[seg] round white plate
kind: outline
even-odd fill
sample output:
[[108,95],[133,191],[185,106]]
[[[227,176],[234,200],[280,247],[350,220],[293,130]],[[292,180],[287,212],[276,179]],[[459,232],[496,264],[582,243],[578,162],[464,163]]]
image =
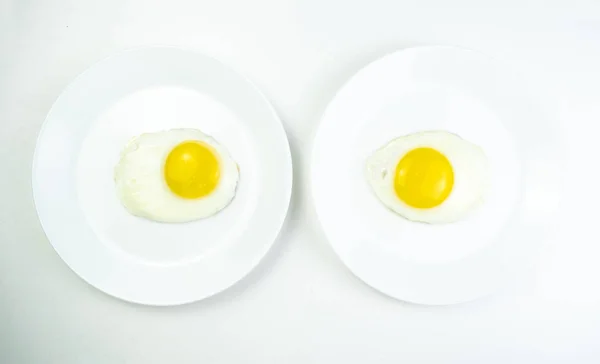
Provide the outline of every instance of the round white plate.
[[[278,117],[267,100],[253,84],[215,59],[199,54],[174,48],[155,47],[128,51],[103,60],[79,76],[59,97],[50,111],[39,135],[33,163],[33,193],[40,221],[52,245],[69,267],[90,284],[111,295],[132,302],[154,305],[175,305],[199,300],[224,290],[242,278],[254,268],[272,245],[283,223],[289,205],[292,183],[291,155],[286,135]],[[232,203],[219,213],[209,218],[185,224],[158,223],[131,215],[119,204],[114,187],[113,170],[127,141],[135,135],[172,128],[196,128],[211,135],[228,149],[240,168],[240,178],[236,195]]]
[[[535,236],[525,217],[536,213],[538,206],[525,206],[524,191],[540,189],[544,185],[527,178],[527,172],[552,160],[552,156],[558,149],[557,137],[550,123],[536,107],[514,75],[480,53],[451,47],[417,47],[390,54],[370,64],[356,74],[338,93],[325,112],[315,140],[312,164],[312,186],[317,214],[327,237],[340,258],[357,277],[378,290],[397,299],[424,304],[449,304],[468,301],[489,293],[506,273],[507,261],[528,251],[527,240]],[[364,174],[366,157],[396,137],[427,130],[444,130],[454,133],[483,148],[489,160],[491,184],[484,204],[463,220],[452,224],[432,225],[408,221],[386,208],[371,191]]]

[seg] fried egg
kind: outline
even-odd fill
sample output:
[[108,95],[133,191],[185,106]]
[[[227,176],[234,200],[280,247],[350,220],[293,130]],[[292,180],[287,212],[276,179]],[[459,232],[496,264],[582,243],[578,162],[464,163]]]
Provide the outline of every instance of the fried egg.
[[379,201],[393,211],[409,220],[434,224],[454,222],[463,218],[478,206],[483,200],[488,182],[488,161],[482,149],[454,134],[443,131],[427,131],[403,136],[393,140],[373,153],[366,161],[366,178]]
[[131,214],[156,221],[174,223],[191,221],[208,217],[215,214],[227,206],[234,198],[239,177],[238,166],[225,148],[213,138],[196,129],[173,129],[166,131],[143,134],[133,138],[125,147],[115,168],[114,178],[118,197],[123,205]]

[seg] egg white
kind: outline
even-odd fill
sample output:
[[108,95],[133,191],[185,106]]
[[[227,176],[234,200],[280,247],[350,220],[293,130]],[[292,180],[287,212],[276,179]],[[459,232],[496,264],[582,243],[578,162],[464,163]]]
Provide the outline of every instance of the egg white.
[[[455,222],[462,219],[482,203],[488,183],[488,161],[482,149],[454,134],[443,131],[428,131],[411,134],[394,139],[367,158],[366,165],[366,178],[376,196],[388,208],[409,220],[434,224]],[[421,147],[428,147],[436,150],[446,156],[452,166],[454,174],[454,184],[452,190],[446,200],[436,207],[423,209],[411,207],[398,198],[394,188],[395,171],[398,163],[404,155],[412,150]]]
[[[178,223],[191,221],[208,217],[215,214],[227,206],[234,198],[239,177],[238,166],[225,148],[210,136],[195,129],[172,129],[172,130],[143,134],[133,138],[122,151],[120,159],[115,168],[114,178],[118,197],[123,205],[131,214],[160,222]],[[205,143],[214,149],[220,167],[220,178],[217,186],[209,195],[196,199],[183,199],[172,192],[166,183],[164,176],[164,165],[167,157],[174,147],[185,141],[196,141]]]

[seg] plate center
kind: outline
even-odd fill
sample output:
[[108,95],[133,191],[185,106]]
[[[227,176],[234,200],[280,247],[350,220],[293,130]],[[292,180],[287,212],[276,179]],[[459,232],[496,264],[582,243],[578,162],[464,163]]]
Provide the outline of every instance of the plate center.
[[[431,263],[459,259],[484,248],[496,240],[514,208],[519,192],[520,163],[514,141],[495,112],[486,105],[484,101],[457,88],[438,84],[408,82],[403,85],[406,89],[383,101],[378,109],[358,127],[350,147],[356,149],[355,163],[348,168],[349,180],[354,182],[355,197],[354,220],[369,228],[363,232],[365,239],[403,260]],[[441,130],[457,134],[464,139],[481,147],[486,154],[490,176],[490,185],[485,195],[485,203],[478,207],[462,220],[449,224],[432,225],[408,221],[385,207],[372,192],[364,176],[364,162],[371,153],[394,138],[427,130]]]
[[[237,116],[216,100],[202,93],[187,88],[166,86],[140,89],[122,98],[110,106],[94,123],[83,142],[76,169],[78,195],[81,207],[91,226],[103,243],[110,247],[150,264],[181,264],[199,259],[224,244],[235,239],[243,230],[253,208],[248,202],[255,169],[244,124],[238,121]],[[240,179],[234,200],[224,210],[208,218],[187,223],[172,224],[155,222],[129,214],[121,204],[117,197],[114,184],[114,168],[124,147],[132,137],[144,133],[168,130],[175,128],[196,128],[212,136],[227,148],[240,167]],[[164,178],[161,174],[147,178]]]

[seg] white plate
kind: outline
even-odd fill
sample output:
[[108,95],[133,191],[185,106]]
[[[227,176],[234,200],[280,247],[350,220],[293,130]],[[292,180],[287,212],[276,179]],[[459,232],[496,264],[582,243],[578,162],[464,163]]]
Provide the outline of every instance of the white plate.
[[[315,140],[312,165],[312,186],[316,209],[323,228],[334,249],[351,271],[366,283],[386,294],[401,300],[425,304],[450,304],[472,300],[490,292],[505,274],[506,262],[528,251],[527,240],[535,236],[523,217],[536,211],[537,206],[527,208],[523,198],[525,188],[539,189],[543,184],[526,187],[526,172],[551,160],[558,147],[556,135],[550,123],[531,101],[513,74],[477,52],[450,47],[418,47],[397,52],[375,61],[357,73],[338,93],[325,112]],[[393,138],[416,132],[428,130],[444,130],[455,133],[483,148],[488,158],[492,181],[484,204],[464,220],[453,224],[431,225],[407,221],[386,208],[371,191],[364,175],[364,164],[367,156]]]
[[[33,163],[33,193],[40,221],[50,241],[63,260],[88,283],[113,296],[132,302],[155,305],[176,305],[199,300],[224,290],[242,278],[254,268],[272,245],[283,223],[289,204],[292,182],[291,156],[287,139],[281,123],[268,101],[251,83],[218,61],[203,55],[173,48],[156,47],[125,52],[102,61],[79,76],[59,97],[50,111],[39,135]],[[182,127],[199,129],[212,136],[227,148],[240,167],[240,179],[236,196],[231,204],[218,214],[206,219],[184,224],[162,224],[129,215],[119,202],[114,189],[113,170],[122,149],[131,137],[143,133]]]

